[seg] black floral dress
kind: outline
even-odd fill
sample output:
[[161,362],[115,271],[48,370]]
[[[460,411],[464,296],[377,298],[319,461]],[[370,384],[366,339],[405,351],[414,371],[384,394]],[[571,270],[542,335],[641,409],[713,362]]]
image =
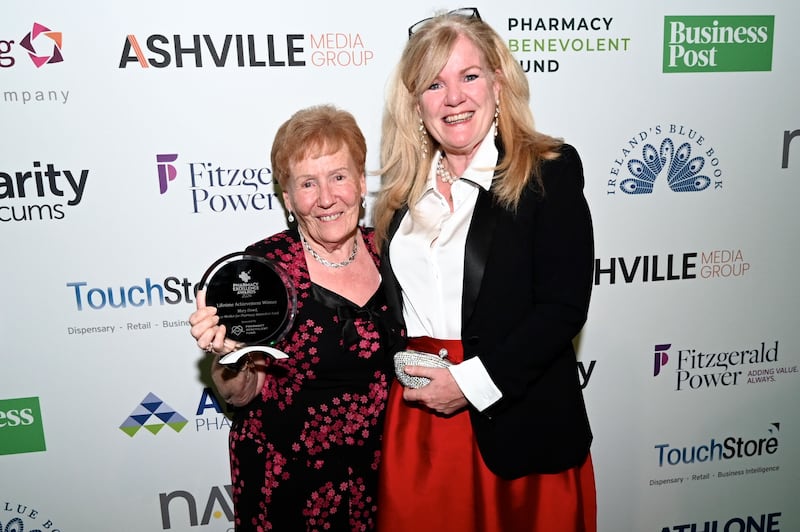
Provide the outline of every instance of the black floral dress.
[[[339,295],[311,282],[297,230],[287,230],[249,247],[248,252],[277,261],[285,268],[297,288],[298,310],[291,331],[275,346],[289,355],[289,359],[269,361],[267,379],[261,393],[250,404],[236,410],[229,440],[236,530],[291,532],[313,531],[366,531],[374,529],[381,434],[389,381],[388,341],[398,328],[388,326],[389,315],[381,287],[364,307],[360,307]],[[377,266],[379,259],[374,247],[372,230],[361,228],[366,246]]]

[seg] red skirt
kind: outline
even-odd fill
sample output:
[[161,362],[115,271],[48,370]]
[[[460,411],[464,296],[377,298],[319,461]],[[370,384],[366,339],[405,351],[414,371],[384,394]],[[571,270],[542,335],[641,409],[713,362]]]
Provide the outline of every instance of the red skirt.
[[[490,471],[483,461],[473,434],[468,412],[464,410],[450,417],[434,414],[428,409],[403,401],[403,387],[395,380],[391,386],[383,438],[378,500],[378,532],[596,532],[596,505],[594,475],[590,454],[582,465],[557,474],[534,474],[510,481],[499,478]],[[408,348],[437,354],[442,347],[446,348],[451,362],[463,361],[463,350],[459,340],[437,340],[424,337],[410,339]]]

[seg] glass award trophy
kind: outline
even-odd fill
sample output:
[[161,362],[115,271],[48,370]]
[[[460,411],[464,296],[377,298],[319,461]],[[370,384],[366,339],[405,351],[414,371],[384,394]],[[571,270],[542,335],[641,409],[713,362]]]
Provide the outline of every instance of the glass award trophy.
[[243,346],[220,358],[219,364],[236,366],[243,355],[254,351],[263,352],[276,359],[288,358],[288,355],[273,347],[290,329],[295,317],[297,307],[296,290],[281,267],[268,259],[243,252],[237,252],[221,257],[205,272],[198,288],[206,290],[206,304],[217,308],[219,323],[226,326],[227,337]]

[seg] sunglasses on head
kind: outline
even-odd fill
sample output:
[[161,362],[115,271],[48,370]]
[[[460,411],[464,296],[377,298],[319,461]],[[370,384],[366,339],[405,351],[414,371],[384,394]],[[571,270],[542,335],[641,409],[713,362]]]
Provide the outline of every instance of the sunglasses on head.
[[[466,8],[460,8],[447,12],[446,15],[453,15],[462,16],[468,18],[476,18],[481,21],[481,18],[477,8],[473,7]],[[409,38],[417,31],[435,17],[428,17],[417,22],[408,28],[408,32]]]

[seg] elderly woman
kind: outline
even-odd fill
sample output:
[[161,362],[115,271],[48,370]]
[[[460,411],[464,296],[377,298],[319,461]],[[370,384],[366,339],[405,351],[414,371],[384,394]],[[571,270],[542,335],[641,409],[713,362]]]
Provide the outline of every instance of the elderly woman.
[[385,183],[376,205],[375,228],[384,253],[383,270],[390,305],[405,322],[409,339],[397,376],[407,387],[394,382],[389,395],[380,482],[379,530],[391,531],[540,532],[591,531],[596,529],[594,475],[589,451],[592,437],[580,386],[572,341],[586,321],[592,284],[593,234],[589,209],[582,192],[584,181],[580,159],[574,148],[534,129],[526,77],[500,36],[479,17],[477,9],[468,8],[426,19],[409,28],[409,37],[390,87],[384,118],[381,156]]
[[388,389],[386,348],[397,329],[390,326],[379,271],[379,262],[372,231],[358,225],[364,204],[366,143],[352,115],[327,105],[300,110],[279,128],[270,153],[273,171],[282,192],[290,223],[296,221],[298,225],[246,248],[248,253],[268,258],[283,268],[297,291],[298,308],[291,330],[274,346],[289,356],[279,360],[255,355],[240,371],[219,364],[219,358],[240,346],[228,337],[214,307],[205,306],[205,293],[198,293],[197,310],[190,316],[191,332],[198,345],[214,354],[212,379],[222,397],[237,408],[230,434],[230,454],[236,530],[292,531],[303,530],[373,530],[375,524],[377,481],[382,425]]

